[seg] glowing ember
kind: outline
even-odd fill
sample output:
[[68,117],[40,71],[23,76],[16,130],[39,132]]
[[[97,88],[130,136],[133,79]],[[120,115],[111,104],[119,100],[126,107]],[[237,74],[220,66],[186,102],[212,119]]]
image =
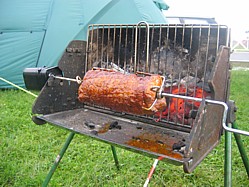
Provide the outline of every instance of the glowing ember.
[[[155,113],[157,114],[154,115],[159,118],[158,120],[162,119],[166,119],[176,123],[180,123],[186,125],[190,125],[190,119],[189,121],[191,109],[192,110],[198,110],[199,106],[200,106],[200,102],[193,101],[189,100],[175,98],[171,98],[168,103],[168,106],[164,111]],[[169,93],[180,95],[193,97],[198,98],[205,98],[211,95],[205,91],[201,88],[197,87],[193,89],[186,89],[186,87],[182,85],[181,86],[177,86],[170,88],[165,88],[164,92]]]

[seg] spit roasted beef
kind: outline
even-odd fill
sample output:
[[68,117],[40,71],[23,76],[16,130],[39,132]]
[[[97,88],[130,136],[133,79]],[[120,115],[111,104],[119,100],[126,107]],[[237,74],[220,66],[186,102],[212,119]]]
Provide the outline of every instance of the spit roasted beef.
[[[115,111],[129,113],[139,115],[152,115],[158,112],[163,111],[166,107],[166,102],[165,98],[160,99],[156,99],[156,92],[151,90],[152,87],[157,86],[161,86],[162,82],[162,78],[158,75],[143,76],[139,76],[134,74],[125,74],[118,72],[113,71],[109,71],[97,69],[98,70],[89,70],[85,75],[83,81],[80,86],[78,90],[78,100],[86,104],[95,105],[108,108]],[[151,107],[155,100],[155,104]]]

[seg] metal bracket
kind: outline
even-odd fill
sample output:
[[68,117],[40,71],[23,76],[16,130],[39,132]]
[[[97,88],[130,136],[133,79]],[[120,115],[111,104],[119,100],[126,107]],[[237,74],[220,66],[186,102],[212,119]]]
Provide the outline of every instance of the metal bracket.
[[235,113],[237,110],[237,108],[235,104],[235,101],[231,100],[229,100],[227,104],[228,104],[228,111],[227,122],[230,123],[234,123],[236,119],[236,117]]
[[[220,138],[220,129],[215,128],[220,121],[221,120],[215,121],[210,124],[210,116],[215,118],[220,119],[220,117],[214,117],[213,112],[217,106],[222,106],[223,112],[223,116],[221,122],[223,126],[226,126],[227,115],[228,107],[226,103],[219,101],[193,97],[179,95],[164,93],[162,93],[162,96],[167,97],[171,97],[188,100],[197,101],[202,103],[198,111],[199,111],[198,115],[195,120],[197,124],[193,124],[193,128],[191,130],[189,138],[189,143],[185,151],[185,157],[190,159],[184,163],[184,171],[188,173],[192,172],[205,157],[218,143]],[[221,114],[215,114],[219,116]],[[208,109],[205,108],[208,107]]]
[[86,41],[79,41],[75,40],[69,43],[67,48],[64,52],[58,64],[59,69],[63,72],[62,74],[63,76],[54,75],[50,75],[47,82],[41,91],[38,97],[33,106],[32,111],[33,114],[48,114],[67,110],[72,109],[82,108],[83,104],[78,101],[77,96],[78,98],[77,91],[79,86],[77,83],[80,81],[78,77],[77,79],[71,79],[78,76],[83,78],[84,74],[84,61],[85,57]]

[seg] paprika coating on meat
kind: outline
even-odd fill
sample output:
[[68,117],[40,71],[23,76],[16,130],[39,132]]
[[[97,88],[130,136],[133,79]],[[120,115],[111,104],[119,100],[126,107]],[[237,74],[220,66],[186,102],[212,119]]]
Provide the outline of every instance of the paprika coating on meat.
[[138,76],[134,74],[125,74],[118,72],[101,70],[97,69],[98,70],[89,70],[85,75],[83,81],[80,86],[78,90],[78,97],[79,101],[86,104],[95,105],[108,108],[115,111],[129,113],[139,115],[152,115],[156,112],[163,111],[166,107],[166,102],[165,98],[158,99],[152,108],[148,110],[152,105],[156,99],[156,93],[150,89],[154,86],[161,86],[162,82],[162,78],[158,75],[144,76]]

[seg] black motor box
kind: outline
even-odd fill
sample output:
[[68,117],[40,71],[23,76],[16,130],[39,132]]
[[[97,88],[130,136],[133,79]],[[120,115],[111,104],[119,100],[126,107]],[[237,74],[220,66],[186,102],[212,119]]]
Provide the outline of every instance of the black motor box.
[[41,90],[47,81],[51,73],[52,75],[58,76],[62,75],[62,71],[57,67],[38,67],[34,68],[25,68],[23,72],[23,77],[25,85],[28,90]]

